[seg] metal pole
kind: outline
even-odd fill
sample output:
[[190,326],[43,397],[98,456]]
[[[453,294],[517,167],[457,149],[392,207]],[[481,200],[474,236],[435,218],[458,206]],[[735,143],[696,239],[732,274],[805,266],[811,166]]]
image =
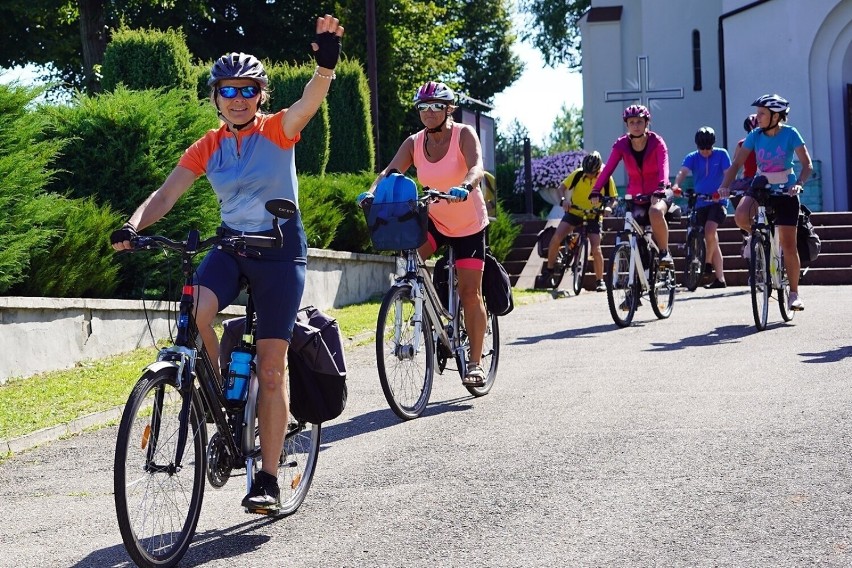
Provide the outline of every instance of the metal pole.
[[376,155],[375,167],[377,172],[381,170],[380,147],[380,134],[378,104],[378,79],[377,60],[375,0],[366,0],[366,24],[367,46],[367,63],[368,79],[371,95],[371,113],[374,130],[374,140]]
[[526,215],[533,215],[533,194],[531,174],[531,146],[529,137],[525,137],[523,140],[524,175],[524,183],[526,203]]

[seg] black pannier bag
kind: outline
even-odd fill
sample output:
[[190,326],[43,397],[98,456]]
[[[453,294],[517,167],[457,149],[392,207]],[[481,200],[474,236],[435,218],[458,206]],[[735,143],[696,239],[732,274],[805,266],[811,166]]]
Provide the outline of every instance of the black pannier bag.
[[[290,410],[296,418],[312,423],[320,423],[338,417],[344,409],[347,401],[346,368],[342,337],[336,320],[311,305],[298,311],[288,355],[290,402]],[[226,368],[232,351],[239,342],[245,328],[245,316],[227,320],[223,323],[224,331],[220,347],[220,361]]]
[[486,251],[485,258],[485,263],[482,287],[486,305],[489,311],[493,314],[499,316],[505,316],[514,309],[511,281],[509,276],[503,265],[488,251]]
[[815,230],[810,220],[811,210],[802,203],[800,210],[797,226],[797,248],[802,268],[807,268],[818,256],[821,250],[821,241]]

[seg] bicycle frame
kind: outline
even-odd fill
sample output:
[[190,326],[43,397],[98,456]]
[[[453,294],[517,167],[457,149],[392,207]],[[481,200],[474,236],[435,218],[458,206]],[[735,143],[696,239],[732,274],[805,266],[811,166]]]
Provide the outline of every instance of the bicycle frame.
[[770,245],[769,263],[770,275],[770,279],[773,289],[777,290],[781,288],[782,284],[782,274],[781,267],[783,262],[782,251],[780,244],[780,238],[773,221],[769,218],[765,204],[758,203],[758,209],[752,227],[752,233],[760,232]]
[[650,227],[644,227],[637,222],[629,208],[625,213],[624,229],[616,239],[616,244],[621,243],[622,235],[626,235],[631,248],[630,263],[630,273],[628,277],[628,285],[633,286],[637,277],[643,290],[647,290],[650,286],[648,276],[646,273],[647,269],[643,265],[638,246],[638,240],[640,236],[644,239],[649,249],[659,253],[659,249],[653,240],[651,233]]
[[[444,308],[424,261],[420,257],[419,253],[413,249],[405,251],[406,266],[404,275],[397,278],[393,286],[410,285],[415,302],[415,332],[413,342],[414,353],[421,350],[421,343],[424,309],[438,339],[453,355],[465,358],[465,353],[460,353],[459,328],[457,316],[459,300],[455,286],[455,257],[453,249],[449,246],[448,278],[449,288],[448,309]],[[395,334],[399,334],[400,322],[396,321]],[[395,316],[401,317],[400,311]],[[394,338],[399,343],[399,336]]]

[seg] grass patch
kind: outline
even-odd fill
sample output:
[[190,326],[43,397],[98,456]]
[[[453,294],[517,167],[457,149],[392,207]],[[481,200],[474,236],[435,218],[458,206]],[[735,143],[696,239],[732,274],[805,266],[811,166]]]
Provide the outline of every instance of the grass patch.
[[[157,350],[151,347],[98,360],[82,362],[72,369],[39,374],[25,379],[13,380],[0,387],[0,439],[11,439],[40,429],[65,423],[85,415],[123,405],[145,366],[154,361]],[[378,299],[326,311],[337,319],[344,337],[356,340],[355,345],[371,343],[381,302]],[[514,289],[514,298],[516,307],[551,297],[548,291]]]

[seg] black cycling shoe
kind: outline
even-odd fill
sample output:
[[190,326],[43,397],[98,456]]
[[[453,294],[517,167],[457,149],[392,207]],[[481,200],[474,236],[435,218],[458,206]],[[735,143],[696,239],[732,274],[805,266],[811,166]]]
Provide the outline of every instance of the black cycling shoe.
[[725,288],[727,287],[726,282],[721,281],[715,278],[713,282],[709,284],[704,286],[705,289],[718,289]]
[[256,475],[250,491],[242,500],[242,506],[252,512],[273,512],[279,509],[281,505],[280,498],[280,491],[276,477],[260,469]]

